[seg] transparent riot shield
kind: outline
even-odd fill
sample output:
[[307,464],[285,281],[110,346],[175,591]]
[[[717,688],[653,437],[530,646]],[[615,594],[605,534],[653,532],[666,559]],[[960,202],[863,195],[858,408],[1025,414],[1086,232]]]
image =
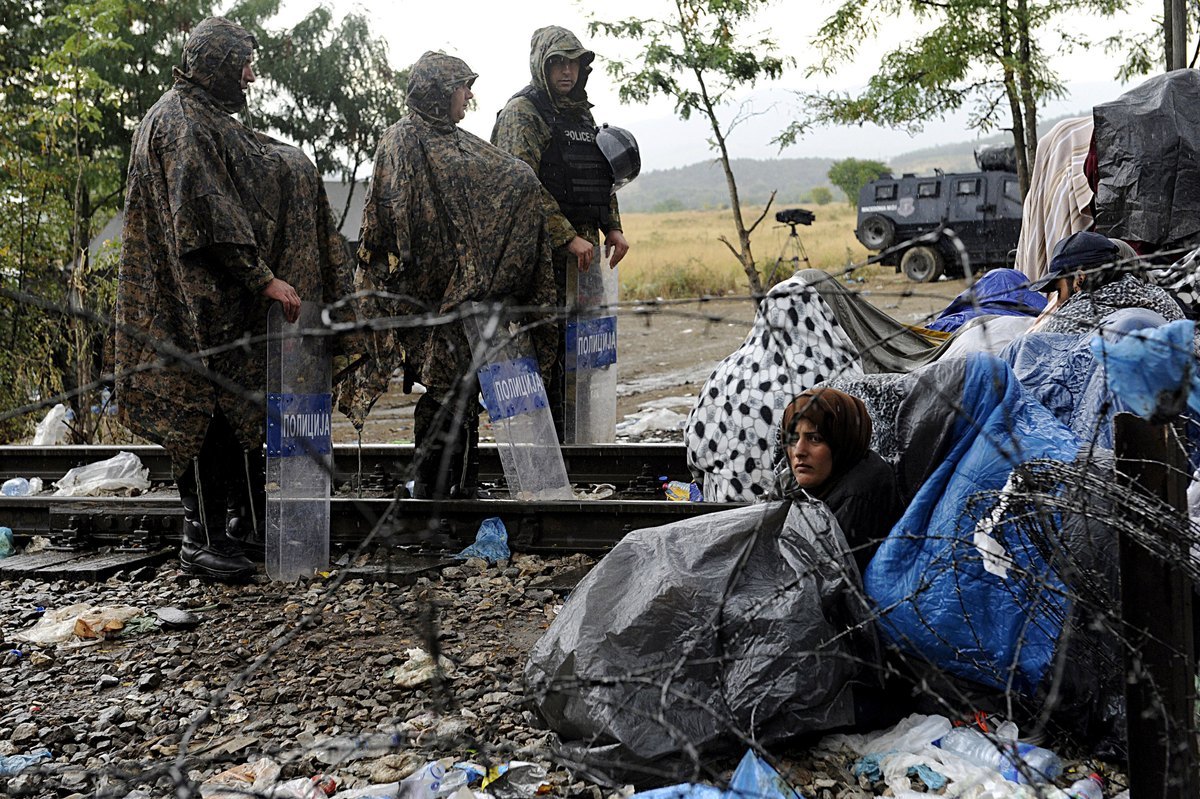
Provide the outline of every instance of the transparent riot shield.
[[570,282],[575,282],[575,304],[569,309],[564,331],[565,339],[565,386],[564,435],[565,443],[605,443],[615,441],[617,372],[616,307],[619,287],[617,269],[610,267],[611,254],[602,245],[595,248],[595,256],[588,272],[568,271],[568,296],[572,295]]
[[517,332],[501,306],[474,304],[464,322],[466,336],[473,349],[482,396],[491,421],[504,473],[515,499],[538,500],[569,499],[573,497],[547,397],[546,389],[528,338],[524,333]]
[[266,569],[271,579],[289,581],[328,569],[329,546],[330,492],[332,476],[332,419],[331,364],[328,336],[322,334],[321,305],[304,302],[297,324],[285,322],[280,305],[274,304],[268,315],[267,388]]

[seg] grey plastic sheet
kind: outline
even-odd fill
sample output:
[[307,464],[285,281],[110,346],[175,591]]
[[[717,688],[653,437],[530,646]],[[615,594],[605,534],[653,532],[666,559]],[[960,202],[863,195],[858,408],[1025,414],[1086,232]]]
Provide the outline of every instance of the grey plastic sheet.
[[847,630],[869,631],[857,570],[837,522],[820,502],[756,504],[629,534],[578,585],[546,634],[533,648],[524,674],[540,715],[586,763],[590,751],[611,762],[620,754],[646,763],[707,750],[725,743],[752,740],[764,745],[790,736],[841,727],[854,721],[852,681],[866,652],[874,654],[873,634],[847,634]]

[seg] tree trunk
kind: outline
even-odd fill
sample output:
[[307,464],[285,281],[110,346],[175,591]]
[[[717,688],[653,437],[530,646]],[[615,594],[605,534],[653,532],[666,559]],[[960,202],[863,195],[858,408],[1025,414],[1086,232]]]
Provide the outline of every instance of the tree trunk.
[[92,351],[89,326],[79,313],[84,307],[85,277],[89,263],[90,195],[87,188],[84,171],[85,159],[83,151],[81,122],[78,114],[83,101],[77,79],[75,87],[74,132],[75,182],[71,204],[72,214],[70,261],[66,277],[67,316],[70,332],[70,351],[67,355],[75,389],[69,393],[69,403],[75,414],[76,424],[73,430],[73,443],[90,443],[84,411],[88,406],[87,398],[79,396],[78,391],[93,382]]
[[1172,71],[1174,50],[1173,0],[1163,0],[1164,65],[1164,71]]
[[1186,0],[1173,0],[1170,22],[1172,31],[1171,48],[1171,70],[1185,69],[1187,65],[1187,17]]
[[732,171],[725,138],[720,128],[718,117],[709,97],[702,72],[696,69],[695,74],[699,85],[705,112],[712,128],[719,155],[719,159],[725,175],[734,223],[738,238],[738,249],[734,249],[727,240],[723,240],[740,262],[747,278],[751,293],[757,302],[763,295],[763,287],[751,249],[750,231],[746,228],[741,209],[739,195],[735,177]]
[[1022,111],[1019,93],[1013,68],[1013,56],[1012,47],[1013,33],[1009,13],[1008,0],[1001,0],[999,7],[999,30],[1003,71],[1003,83],[1009,104],[1012,123],[1012,133],[1019,186],[1022,198],[1027,194],[1029,186],[1029,165],[1024,124],[1024,115]]
[[339,233],[344,225],[350,210],[353,196],[357,181],[357,170],[361,161],[356,152],[353,166],[349,173],[349,185],[346,199],[341,213],[338,219],[337,228]]
[[[1033,90],[1033,81],[1032,48],[1029,30],[1029,17],[1028,0],[1018,0],[1017,9],[1017,21],[1019,64],[1018,74],[1021,98],[1024,114],[1025,145],[1027,169],[1031,172],[1035,163],[1038,140],[1037,105]],[[1027,189],[1022,189],[1023,198]]]

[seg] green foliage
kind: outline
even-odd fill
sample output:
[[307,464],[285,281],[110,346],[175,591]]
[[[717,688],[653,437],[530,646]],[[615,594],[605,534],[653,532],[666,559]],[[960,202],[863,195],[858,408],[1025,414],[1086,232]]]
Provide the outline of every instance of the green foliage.
[[675,0],[676,12],[670,19],[660,20],[631,19],[618,22],[591,21],[589,31],[593,34],[600,32],[613,38],[637,41],[643,44],[640,65],[619,61],[610,62],[609,71],[620,85],[619,93],[622,101],[643,103],[655,96],[664,96],[674,100],[677,115],[686,120],[695,112],[708,115],[725,101],[729,91],[765,79],[778,78],[790,60],[776,54],[776,43],[764,34],[744,42],[738,35],[741,26],[751,21],[765,0]]
[[[1106,51],[1122,55],[1124,59],[1114,76],[1118,81],[1125,82],[1163,70],[1165,62],[1163,15],[1151,16],[1151,29],[1138,31],[1125,31],[1106,40],[1104,46]],[[1193,32],[1200,30],[1200,3],[1185,3],[1187,18],[1187,30]],[[1195,68],[1200,54],[1200,46],[1191,46],[1184,49],[1192,54],[1188,67]]]
[[[786,146],[815,124],[861,124],[866,122],[913,131],[951,111],[966,108],[971,112],[969,124],[982,132],[1011,125],[1017,131],[1035,121],[1037,105],[1064,92],[1063,85],[1048,65],[1050,53],[1094,44],[1079,32],[1078,20],[1113,14],[1128,4],[1127,0],[1052,0],[1043,3],[1026,0],[950,0],[934,3],[918,0],[843,0],[818,31],[814,41],[821,57],[809,74],[829,75],[858,54],[859,48],[880,39],[891,49],[884,50],[879,67],[862,92],[812,92],[801,95],[810,117],[794,123],[777,139]],[[888,37],[890,19],[909,13],[924,23],[922,34],[911,40],[897,42]],[[1043,48],[1042,41],[1053,41],[1053,47]]]
[[[6,38],[0,53],[0,344],[0,441],[30,432],[38,408],[23,415],[14,411],[65,394],[76,412],[78,437],[97,428],[86,419],[104,366],[104,348],[115,294],[116,264],[112,256],[89,261],[88,240],[121,205],[133,128],[172,83],[172,73],[191,28],[218,8],[214,0],[75,0],[0,0],[0,27]],[[383,42],[370,38],[364,18],[352,15],[335,26],[327,11],[312,12],[293,32],[271,33],[261,25],[278,11],[280,0],[241,0],[225,14],[258,33],[265,48],[258,62],[265,88],[251,93],[266,108],[314,107],[321,116],[307,137],[279,125],[278,131],[309,146],[324,171],[353,171],[384,127],[397,116],[404,81],[387,69]]]
[[[46,2],[36,3],[31,16],[11,15],[12,6],[1,6],[2,24],[13,33],[0,73],[2,129],[11,133],[0,137],[0,331],[4,338],[3,372],[13,378],[0,384],[0,407],[14,408],[76,387],[94,371],[105,331],[80,319],[90,308],[91,285],[85,274],[87,239],[98,196],[115,196],[120,190],[121,152],[109,127],[122,94],[103,69],[106,62],[124,60],[130,48],[124,39],[124,4],[118,0],[96,0],[76,3]],[[11,437],[28,429],[34,419],[0,413],[0,436]],[[36,299],[38,305],[22,301],[22,294]]]
[[589,31],[641,44],[640,62],[613,61],[608,72],[617,80],[621,101],[643,103],[658,95],[673,100],[676,114],[685,121],[698,112],[709,124],[712,135],[709,142],[724,169],[739,246],[721,239],[743,266],[753,294],[761,292],[761,283],[750,245],[750,232],[743,221],[739,195],[725,140],[744,116],[739,113],[726,123],[720,113],[733,91],[755,84],[758,80],[778,78],[793,60],[778,53],[776,42],[764,33],[748,35],[744,31],[768,0],[673,0],[674,12],[663,19],[629,19],[616,22],[591,21]]
[[851,205],[856,205],[861,188],[870,182],[891,173],[890,167],[879,161],[848,158],[833,162],[828,172],[829,181],[843,191]]
[[[384,130],[402,114],[408,74],[390,69],[385,41],[372,37],[369,19],[358,13],[347,14],[336,26],[330,9],[320,5],[290,30],[275,33],[259,29],[260,48],[259,65],[269,84],[268,89],[273,101],[261,115],[267,126],[294,141],[314,156],[317,168],[323,175],[339,171],[352,190],[359,168],[370,159]],[[333,209],[340,214],[339,227],[350,206],[350,194],[343,209]]]
[[809,193],[811,202],[820,205],[827,205],[833,201],[833,194],[830,188],[826,186],[815,186]]

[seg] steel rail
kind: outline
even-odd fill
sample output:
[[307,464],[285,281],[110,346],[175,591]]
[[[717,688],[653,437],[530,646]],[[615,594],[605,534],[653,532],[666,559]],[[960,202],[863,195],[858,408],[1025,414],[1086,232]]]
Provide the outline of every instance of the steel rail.
[[[683,444],[638,444],[567,445],[561,448],[570,479],[576,483],[609,483],[621,486],[640,476],[654,478],[665,476],[680,480],[689,479]],[[14,477],[41,478],[47,487],[73,467],[108,459],[123,450],[134,453],[150,471],[151,482],[158,484],[169,483],[172,478],[169,459],[161,447],[150,445],[111,446],[107,445],[45,446],[12,445],[0,447],[0,482]],[[360,448],[353,444],[336,444],[334,448],[334,480],[336,487],[348,482],[358,474],[360,453],[364,484],[389,489],[409,479],[414,449],[412,445],[366,444]],[[482,480],[493,481],[501,477],[502,471],[498,448],[493,444],[483,444],[480,448]]]
[[[357,546],[374,531],[380,547],[415,546],[430,549],[460,549],[473,541],[482,520],[499,516],[508,530],[510,546],[516,551],[534,553],[605,552],[627,533],[738,506],[728,504],[633,500],[560,501],[532,502],[509,500],[428,500],[336,497],[331,500],[331,543],[342,546]],[[83,550],[106,546],[151,550],[178,540],[183,516],[176,496],[168,491],[136,497],[89,498],[41,496],[0,498],[0,516],[20,537],[45,536],[57,547]]]

